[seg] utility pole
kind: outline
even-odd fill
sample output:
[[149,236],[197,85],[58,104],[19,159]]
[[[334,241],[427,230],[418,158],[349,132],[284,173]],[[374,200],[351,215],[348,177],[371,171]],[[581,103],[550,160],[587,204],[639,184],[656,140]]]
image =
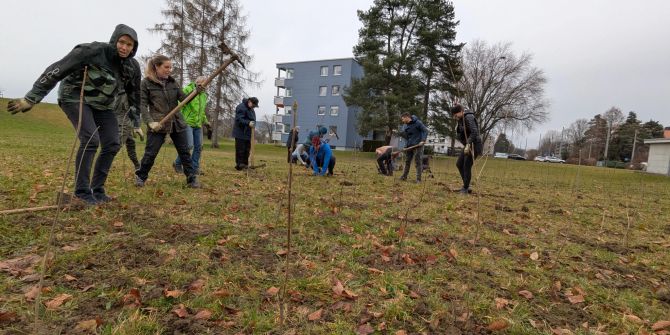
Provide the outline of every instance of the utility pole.
[[606,138],[605,155],[604,159],[605,161],[605,167],[607,167],[608,163],[608,150],[610,138],[611,128],[611,122],[610,120],[606,121],[608,122],[607,134]]
[[561,138],[561,140],[559,146],[559,154],[558,158],[562,159],[562,150],[564,138],[564,127],[562,127]]
[[635,156],[636,142],[638,131],[636,128],[634,135],[634,138],[633,143],[631,156],[630,163],[633,164],[634,158]]

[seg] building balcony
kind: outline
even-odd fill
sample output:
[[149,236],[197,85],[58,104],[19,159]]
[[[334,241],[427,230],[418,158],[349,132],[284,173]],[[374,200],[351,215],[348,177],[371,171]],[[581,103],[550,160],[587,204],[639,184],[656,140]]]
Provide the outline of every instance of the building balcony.
[[281,96],[275,96],[274,99],[274,105],[275,105],[280,108],[283,108],[285,103],[285,97]]
[[275,78],[275,87],[283,88],[287,87],[284,85],[286,84],[285,82],[286,78]]

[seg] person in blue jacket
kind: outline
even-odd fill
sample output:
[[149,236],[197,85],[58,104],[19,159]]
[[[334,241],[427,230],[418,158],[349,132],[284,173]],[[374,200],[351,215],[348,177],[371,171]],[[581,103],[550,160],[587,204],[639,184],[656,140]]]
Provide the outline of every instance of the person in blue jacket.
[[402,180],[406,180],[409,173],[411,163],[413,158],[415,159],[416,173],[416,182],[421,182],[423,147],[427,138],[428,130],[424,124],[414,115],[413,116],[406,112],[401,115],[401,120],[405,125],[399,135],[400,136],[406,139],[406,148],[417,146],[416,147],[405,151],[405,163],[403,175],[399,178]]
[[332,177],[334,168],[336,161],[336,159],[332,152],[330,145],[326,142],[322,140],[317,136],[313,138],[311,148],[310,146],[309,152],[310,162],[312,162],[312,166],[315,176],[324,176],[327,174]]

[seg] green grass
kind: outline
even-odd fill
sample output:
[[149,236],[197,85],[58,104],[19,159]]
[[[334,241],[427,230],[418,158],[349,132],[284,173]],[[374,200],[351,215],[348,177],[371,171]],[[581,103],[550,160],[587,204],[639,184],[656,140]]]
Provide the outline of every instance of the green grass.
[[[287,168],[284,147],[257,145],[256,160],[268,166],[245,173],[234,171],[234,151],[231,141],[223,141],[221,148],[213,149],[207,144],[203,154],[204,190],[185,189],[185,176],[175,174],[170,165],[176,151],[165,145],[144,189],[132,186],[132,170],[123,148],[118,155],[108,181],[108,191],[119,199],[103,207],[60,213],[50,250],[55,254],[47,269],[45,301],[64,291],[74,297],[58,309],[40,312],[48,333],[72,333],[79,322],[100,317],[99,334],[227,334],[284,333],[292,329],[301,334],[352,334],[364,322],[380,333],[443,333],[455,328],[465,334],[488,333],[487,327],[495,320],[507,320],[506,334],[550,334],[553,329],[568,329],[575,333],[635,333],[669,317],[670,305],[658,295],[669,286],[670,179],[623,170],[492,159],[478,159],[475,172],[484,171],[474,187],[478,195],[464,198],[451,191],[460,187],[454,158],[438,158],[431,163],[435,178],[418,185],[376,175],[372,153],[336,152],[338,164],[334,178],[315,178],[302,168],[294,168],[295,213],[285,325],[279,325],[280,296],[266,293],[270,287],[282,288],[286,258],[276,253],[286,249]],[[0,162],[0,210],[52,204],[59,187],[75,132],[55,105],[41,104],[27,114],[11,116],[5,110],[6,100],[0,100],[0,142],[3,158]],[[44,254],[55,212],[0,216],[0,262],[31,254]],[[0,334],[32,333],[34,304],[22,295],[34,284],[21,274],[0,273],[0,312],[16,312],[17,318],[0,323]],[[569,303],[568,289],[578,287],[586,293],[584,303]],[[336,279],[356,297],[350,299],[332,293]],[[140,295],[140,306],[128,306],[127,293],[136,288]],[[208,320],[195,320],[194,315],[205,308],[213,313]],[[399,230],[408,207],[407,228],[401,245]],[[645,321],[640,325],[623,319],[623,314],[634,314]],[[190,315],[180,319],[173,311],[182,303]],[[183,290],[178,298],[165,297],[164,290]],[[496,309],[495,298],[508,299],[509,305]],[[310,322],[308,315],[322,308],[321,318]],[[518,294],[522,289],[533,293],[532,300]],[[197,291],[188,288],[199,279],[201,284]],[[536,251],[538,260],[529,258]]]

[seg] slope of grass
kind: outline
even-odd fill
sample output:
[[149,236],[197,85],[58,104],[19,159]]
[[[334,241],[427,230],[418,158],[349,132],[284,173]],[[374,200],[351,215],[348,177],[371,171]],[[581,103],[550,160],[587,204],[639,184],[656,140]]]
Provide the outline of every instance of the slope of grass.
[[[284,325],[280,324],[281,289],[285,275],[287,167],[284,147],[258,145],[256,161],[268,166],[246,173],[234,171],[232,142],[225,141],[221,149],[204,149],[202,190],[186,189],[184,176],[175,174],[170,165],[176,151],[168,145],[162,151],[144,189],[132,186],[132,171],[124,150],[120,151],[108,181],[108,189],[118,200],[102,207],[62,213],[56,225],[43,298],[47,302],[64,293],[73,296],[58,308],[40,310],[44,333],[77,333],[82,321],[98,319],[97,334],[295,334],[412,333],[485,334],[500,325],[498,332],[510,334],[549,334],[565,330],[577,334],[638,333],[660,320],[669,320],[668,276],[670,217],[670,181],[666,178],[627,171],[493,159],[479,160],[474,169],[483,171],[474,196],[458,197],[459,178],[452,158],[433,160],[434,177],[419,185],[377,175],[372,155],[339,151],[335,178],[314,178],[303,168],[294,168],[295,216]],[[45,104],[24,115],[9,116],[0,100],[0,142],[4,158],[0,163],[0,210],[52,204],[74,134],[61,112]],[[0,269],[0,310],[7,320],[0,318],[0,334],[32,333],[34,306],[25,295],[34,285],[39,266],[27,262]],[[46,251],[54,212],[0,216],[0,264],[29,255],[42,255]]]

